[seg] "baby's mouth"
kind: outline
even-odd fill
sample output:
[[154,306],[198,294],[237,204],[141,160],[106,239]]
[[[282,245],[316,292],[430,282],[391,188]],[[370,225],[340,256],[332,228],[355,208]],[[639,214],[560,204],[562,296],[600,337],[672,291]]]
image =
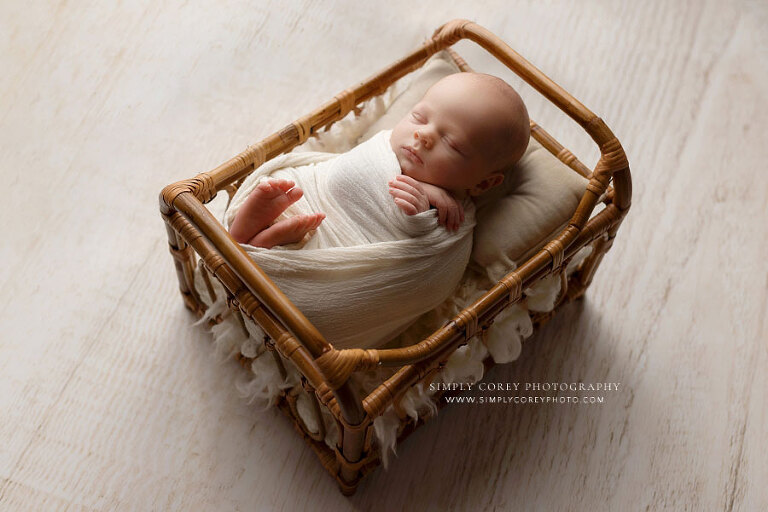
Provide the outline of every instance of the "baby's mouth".
[[412,161],[418,164],[423,165],[423,161],[413,149],[407,146],[403,146],[403,150],[404,150],[406,156]]

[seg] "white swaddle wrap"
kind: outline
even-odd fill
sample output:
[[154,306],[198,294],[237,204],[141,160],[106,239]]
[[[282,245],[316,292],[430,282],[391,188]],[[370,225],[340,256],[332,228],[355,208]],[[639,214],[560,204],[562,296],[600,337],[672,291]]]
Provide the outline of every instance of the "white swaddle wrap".
[[285,215],[320,212],[327,216],[312,237],[304,244],[266,249],[243,244],[243,248],[330,342],[337,348],[375,348],[398,334],[422,314],[436,307],[452,294],[463,274],[472,250],[472,229],[475,224],[474,205],[468,198],[464,202],[465,220],[457,232],[452,233],[438,224],[437,211],[433,209],[410,217],[397,207],[388,191],[388,182],[401,173],[398,161],[389,144],[390,131],[383,131],[344,154],[309,152],[281,155],[259,167],[246,179],[233,198],[222,220],[228,230],[236,213],[255,186],[266,177],[292,179],[304,192],[303,197],[286,210]]

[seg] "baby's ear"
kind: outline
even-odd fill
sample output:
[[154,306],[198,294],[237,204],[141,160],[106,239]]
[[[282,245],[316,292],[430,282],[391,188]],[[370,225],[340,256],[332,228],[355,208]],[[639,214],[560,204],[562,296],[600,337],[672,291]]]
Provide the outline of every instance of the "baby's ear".
[[490,189],[501,184],[504,179],[504,174],[500,172],[495,172],[485,178],[476,185],[468,191],[471,196],[478,196]]
[[495,172],[485,179],[490,181],[490,184],[488,188],[492,188],[499,185],[503,182],[505,176],[504,173],[500,172]]

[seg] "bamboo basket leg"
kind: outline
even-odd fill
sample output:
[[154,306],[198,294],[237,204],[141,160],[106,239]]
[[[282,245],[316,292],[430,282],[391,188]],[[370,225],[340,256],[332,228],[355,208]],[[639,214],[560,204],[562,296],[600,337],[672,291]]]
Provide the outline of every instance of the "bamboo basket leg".
[[302,378],[302,386],[310,399],[310,402],[312,406],[313,415],[319,427],[319,431],[316,438],[320,441],[324,440],[326,436],[326,429],[325,424],[315,390],[308,382],[305,378]]
[[612,239],[607,240],[608,235],[604,234],[597,239],[593,244],[593,251],[585,260],[582,264],[580,269],[572,275],[567,293],[568,301],[570,301],[582,298],[586,290],[590,285],[596,270],[612,243]]
[[194,252],[190,246],[182,239],[168,221],[164,217],[169,245],[169,250],[173,258],[179,284],[179,289],[186,307],[197,314],[201,314],[206,308],[194,286]]
[[342,493],[349,496],[353,495],[362,476],[359,470],[363,460],[363,447],[365,439],[366,429],[369,424],[365,421],[357,425],[350,425],[342,421],[343,426],[342,441],[342,453],[336,452],[339,459],[339,473],[337,479],[338,484]]

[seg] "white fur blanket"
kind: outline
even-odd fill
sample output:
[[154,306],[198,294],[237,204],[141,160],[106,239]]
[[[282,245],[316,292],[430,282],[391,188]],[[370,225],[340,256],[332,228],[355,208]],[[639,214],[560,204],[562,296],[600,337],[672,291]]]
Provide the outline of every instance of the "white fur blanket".
[[313,235],[304,244],[266,249],[243,244],[244,249],[329,341],[337,348],[375,348],[396,336],[421,315],[442,303],[452,294],[461,279],[471,253],[473,228],[475,224],[474,206],[470,199],[464,200],[465,220],[457,232],[452,233],[438,224],[436,209],[409,216],[399,210],[388,191],[388,182],[400,173],[400,167],[389,143],[390,131],[383,131],[344,154],[309,152],[281,155],[258,168],[242,184],[224,215],[223,224],[228,230],[236,213],[255,186],[268,177],[292,179],[304,192],[303,197],[286,210],[284,215],[323,212],[327,217]]

